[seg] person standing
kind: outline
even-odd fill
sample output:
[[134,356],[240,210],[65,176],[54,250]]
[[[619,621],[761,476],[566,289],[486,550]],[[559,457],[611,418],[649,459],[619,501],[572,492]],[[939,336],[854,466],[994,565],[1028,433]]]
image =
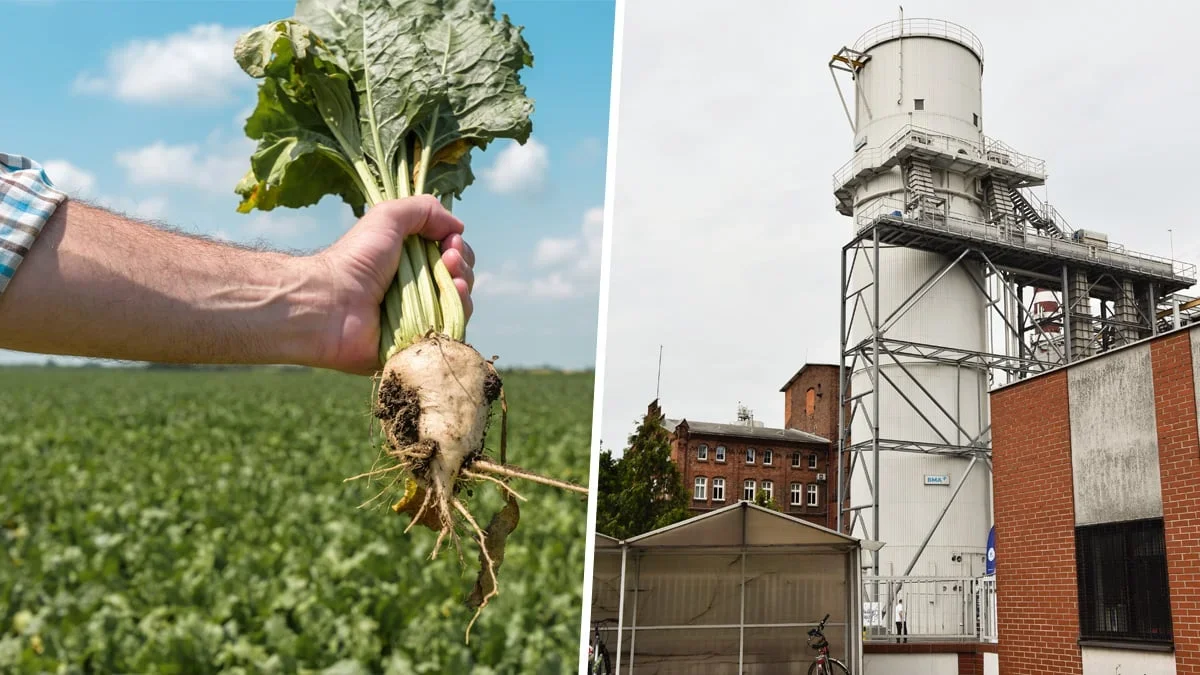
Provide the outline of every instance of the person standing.
[[894,620],[896,627],[897,643],[901,642],[901,635],[905,636],[902,641],[907,643],[907,629],[906,610],[902,599],[898,598],[894,609]]

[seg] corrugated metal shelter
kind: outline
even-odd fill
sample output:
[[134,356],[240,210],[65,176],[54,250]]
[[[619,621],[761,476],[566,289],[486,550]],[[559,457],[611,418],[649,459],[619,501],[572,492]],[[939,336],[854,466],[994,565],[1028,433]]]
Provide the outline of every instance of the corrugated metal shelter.
[[598,533],[595,547],[592,622],[600,627],[617,673],[647,675],[806,674],[815,654],[808,646],[806,632],[829,613],[826,633],[833,657],[843,661],[853,674],[862,673],[861,563],[863,542],[799,519],[744,501],[621,542]]

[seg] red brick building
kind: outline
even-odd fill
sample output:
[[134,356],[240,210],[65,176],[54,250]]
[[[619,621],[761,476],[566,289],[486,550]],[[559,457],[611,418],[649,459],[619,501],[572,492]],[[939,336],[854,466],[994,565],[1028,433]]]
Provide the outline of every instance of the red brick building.
[[837,364],[806,364],[780,390],[785,396],[785,428],[756,427],[750,422],[727,424],[667,419],[665,423],[672,436],[672,457],[681,470],[685,486],[692,495],[691,509],[697,513],[714,509],[742,499],[751,500],[765,490],[782,511],[830,529],[836,529],[837,474],[836,467],[838,426],[839,372]]
[[830,511],[826,499],[831,482],[827,473],[830,443],[827,439],[797,430],[753,426],[749,423],[728,424],[669,419],[664,422],[672,437],[672,458],[680,468],[686,489],[692,494],[691,509],[697,513],[716,509],[740,500],[754,501],[760,492],[775,501],[781,511],[826,527],[830,526]]
[[[829,486],[825,497],[828,511],[833,515],[827,527],[836,529],[837,482],[839,475],[836,470],[840,420],[838,413],[837,404],[841,397],[839,364],[810,363],[801,367],[780,390],[785,396],[785,427],[811,433],[830,440],[830,450],[827,464],[830,468],[828,474]],[[849,507],[850,501],[848,485],[843,495],[843,508]],[[843,459],[847,475],[850,464],[850,457],[848,453]],[[841,530],[849,532],[849,518]],[[847,420],[850,406],[846,406]]]
[[1197,433],[1197,378],[1200,373],[1200,327],[1174,331],[998,389],[991,395],[999,636],[999,670],[1006,675],[1144,673],[1200,674],[1200,446]]

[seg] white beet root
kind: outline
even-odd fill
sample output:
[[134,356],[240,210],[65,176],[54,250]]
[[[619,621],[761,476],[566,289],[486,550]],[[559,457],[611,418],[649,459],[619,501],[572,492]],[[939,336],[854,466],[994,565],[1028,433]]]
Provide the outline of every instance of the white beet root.
[[500,381],[494,367],[469,345],[442,336],[428,336],[390,357],[385,367],[380,387],[377,415],[381,418],[391,454],[416,480],[420,494],[409,494],[423,498],[412,518],[440,531],[439,542],[453,531],[454,493],[464,462],[481,454],[491,405],[499,395]]

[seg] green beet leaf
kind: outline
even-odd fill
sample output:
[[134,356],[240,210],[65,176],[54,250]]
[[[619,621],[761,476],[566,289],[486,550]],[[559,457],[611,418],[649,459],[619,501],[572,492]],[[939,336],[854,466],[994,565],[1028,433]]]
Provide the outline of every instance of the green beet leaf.
[[[524,144],[531,135],[533,104],[520,80],[519,70],[532,66],[533,56],[518,27],[505,16],[498,18],[492,0],[298,0],[294,18],[273,22],[247,32],[238,42],[233,56],[247,74],[261,81],[258,104],[244,127],[247,135],[258,142],[249,170],[235,190],[242,198],[238,211],[310,206],[328,195],[337,195],[360,215],[371,205],[416,194],[436,194],[448,208],[474,181],[470,153],[504,137]],[[431,331],[464,341],[466,321],[459,296],[434,244],[412,239],[406,242],[396,278],[381,309],[380,361]]]

